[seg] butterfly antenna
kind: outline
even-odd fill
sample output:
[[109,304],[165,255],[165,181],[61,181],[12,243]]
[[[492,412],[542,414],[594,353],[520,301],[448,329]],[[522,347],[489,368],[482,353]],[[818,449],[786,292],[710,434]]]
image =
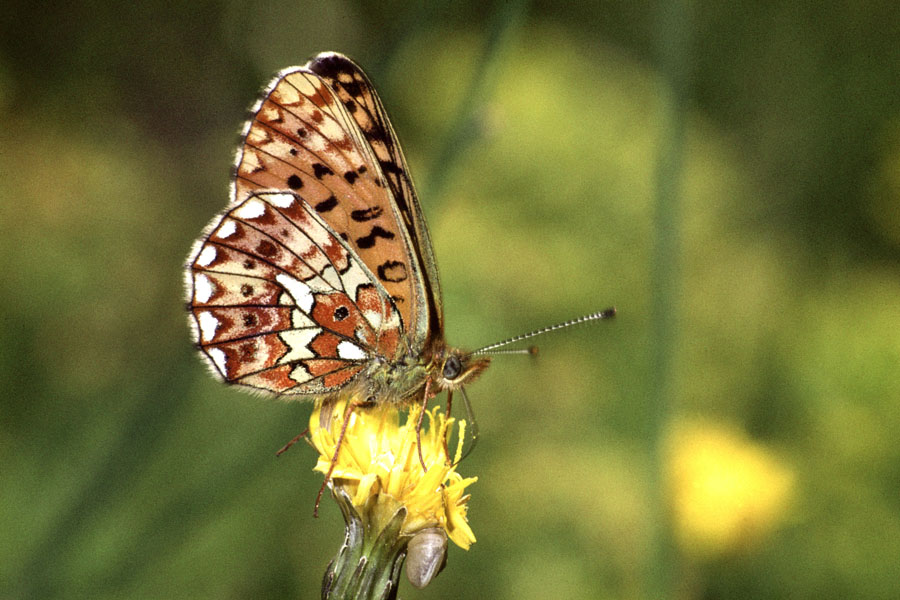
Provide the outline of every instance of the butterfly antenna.
[[534,347],[521,350],[513,350],[495,351],[495,349],[556,330],[591,321],[603,319],[608,319],[614,317],[617,310],[613,307],[602,311],[590,314],[554,325],[542,328],[532,332],[516,336],[500,342],[489,345],[474,351],[471,355],[489,354],[536,354],[538,348]]
[[538,346],[532,346],[528,348],[518,349],[503,349],[490,352],[493,355],[536,355],[538,352]]

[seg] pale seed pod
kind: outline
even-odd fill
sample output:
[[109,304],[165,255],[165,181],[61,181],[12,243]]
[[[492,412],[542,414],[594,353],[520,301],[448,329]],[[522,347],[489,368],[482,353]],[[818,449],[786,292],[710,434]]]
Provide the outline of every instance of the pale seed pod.
[[421,589],[427,586],[446,565],[446,560],[448,543],[446,534],[442,528],[428,528],[417,532],[408,545],[408,551],[406,565],[407,578],[414,587]]

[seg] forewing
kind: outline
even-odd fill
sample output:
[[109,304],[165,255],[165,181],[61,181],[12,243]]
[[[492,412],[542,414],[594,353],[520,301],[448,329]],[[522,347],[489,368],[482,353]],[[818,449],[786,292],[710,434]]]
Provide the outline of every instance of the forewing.
[[215,219],[195,246],[188,270],[188,300],[196,342],[213,368],[225,381],[279,394],[323,395],[336,391],[353,379],[376,355],[393,356],[403,332],[399,314],[387,291],[344,241],[316,213],[299,195],[285,192],[253,193]]
[[390,188],[397,207],[413,242],[413,248],[426,275],[422,292],[427,305],[428,330],[420,334],[424,335],[443,336],[442,300],[439,278],[429,233],[402,149],[382,103],[372,84],[361,68],[347,57],[336,53],[321,53],[307,64],[308,68],[329,84],[359,127],[373,151]]
[[[244,141],[236,159],[233,202],[239,204],[254,190],[269,189],[290,190],[302,197],[360,258],[394,301],[408,336],[409,349],[414,352],[422,351],[429,336],[429,295],[430,275],[424,275],[419,247],[422,241],[417,227],[409,227],[408,199],[398,202],[395,190],[397,179],[386,175],[376,149],[332,83],[309,69],[319,58],[307,66],[283,70],[266,90],[245,130]],[[368,90],[377,103],[377,97],[366,81]]]

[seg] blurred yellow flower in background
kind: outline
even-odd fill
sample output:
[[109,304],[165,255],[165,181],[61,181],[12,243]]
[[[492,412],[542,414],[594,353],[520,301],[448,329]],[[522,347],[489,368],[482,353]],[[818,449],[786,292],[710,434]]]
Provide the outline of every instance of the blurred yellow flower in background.
[[700,557],[711,557],[743,550],[764,539],[782,522],[794,493],[795,474],[767,447],[751,440],[743,433],[726,425],[700,421],[685,421],[672,428],[668,443],[667,477],[676,540],[685,553]]

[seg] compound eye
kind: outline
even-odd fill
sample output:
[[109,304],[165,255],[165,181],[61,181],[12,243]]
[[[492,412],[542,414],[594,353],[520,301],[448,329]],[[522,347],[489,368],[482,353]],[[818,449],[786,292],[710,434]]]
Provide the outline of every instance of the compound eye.
[[446,380],[454,380],[460,375],[462,368],[459,358],[455,356],[451,356],[445,361],[442,372],[443,376]]

